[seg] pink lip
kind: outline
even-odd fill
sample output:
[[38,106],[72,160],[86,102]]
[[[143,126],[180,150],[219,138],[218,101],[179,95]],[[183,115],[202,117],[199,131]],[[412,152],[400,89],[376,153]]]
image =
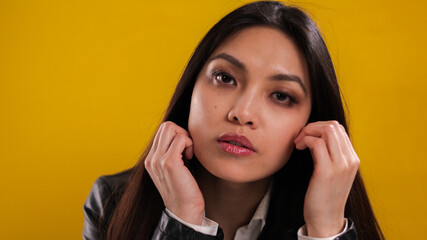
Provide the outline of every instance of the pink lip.
[[[239,135],[235,133],[229,133],[222,135],[218,140],[218,142],[221,148],[225,151],[232,154],[239,156],[246,156],[251,155],[256,152],[252,144],[249,139],[242,135]],[[230,143],[230,141],[235,142],[243,146],[240,146],[236,145],[232,143]]]

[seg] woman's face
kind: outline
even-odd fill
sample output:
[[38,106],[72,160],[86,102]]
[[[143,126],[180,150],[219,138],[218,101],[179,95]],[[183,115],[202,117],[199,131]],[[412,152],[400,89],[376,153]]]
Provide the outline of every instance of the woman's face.
[[[272,175],[283,167],[288,160],[294,148],[293,141],[299,132],[307,123],[311,110],[310,82],[305,59],[292,40],[282,32],[273,28],[261,26],[247,28],[228,38],[213,52],[197,77],[192,96],[188,127],[194,146],[194,153],[201,163],[211,174],[226,181],[243,183],[263,179]],[[248,147],[241,136],[247,137],[252,146]]]

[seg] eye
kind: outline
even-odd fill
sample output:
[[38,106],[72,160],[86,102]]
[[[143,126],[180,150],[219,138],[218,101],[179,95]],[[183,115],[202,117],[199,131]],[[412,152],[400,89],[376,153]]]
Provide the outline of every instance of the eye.
[[272,96],[275,100],[276,101],[280,104],[291,105],[297,103],[296,99],[291,95],[287,93],[283,92],[274,92],[272,95]]
[[224,71],[215,71],[212,74],[212,78],[213,76],[214,80],[224,84],[231,85],[237,84],[236,83],[236,81],[231,75]]

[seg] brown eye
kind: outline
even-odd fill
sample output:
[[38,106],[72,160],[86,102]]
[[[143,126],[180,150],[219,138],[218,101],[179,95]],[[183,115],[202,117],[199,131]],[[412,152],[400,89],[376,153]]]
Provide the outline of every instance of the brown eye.
[[277,102],[280,104],[288,105],[292,105],[297,103],[296,99],[291,95],[287,93],[283,92],[275,92],[272,94],[272,98]]
[[289,95],[285,94],[286,93],[277,92],[273,94],[278,101],[285,101],[288,97],[289,99]]
[[212,74],[214,79],[219,82],[230,85],[235,84],[235,79],[230,75],[225,72],[220,72],[216,71]]

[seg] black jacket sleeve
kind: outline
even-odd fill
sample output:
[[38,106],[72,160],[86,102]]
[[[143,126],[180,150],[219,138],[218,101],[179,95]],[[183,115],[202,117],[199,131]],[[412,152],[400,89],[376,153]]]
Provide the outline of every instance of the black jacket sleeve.
[[84,223],[83,232],[82,236],[84,240],[95,240],[99,238],[100,225],[99,224],[103,215],[103,207],[106,201],[111,194],[111,190],[104,178],[106,177],[102,176],[97,179],[93,185],[88,197],[85,202],[83,207],[84,215]]
[[356,231],[355,225],[351,218],[348,218],[348,227],[347,231],[346,231],[342,234],[333,240],[358,240],[357,234]]
[[84,224],[82,236],[84,240],[94,240],[99,239],[101,232],[105,233],[108,227],[108,223],[110,220],[117,204],[123,193],[123,191],[126,185],[130,180],[132,169],[128,169],[115,174],[100,176],[94,183],[90,192],[83,206],[84,218]]

